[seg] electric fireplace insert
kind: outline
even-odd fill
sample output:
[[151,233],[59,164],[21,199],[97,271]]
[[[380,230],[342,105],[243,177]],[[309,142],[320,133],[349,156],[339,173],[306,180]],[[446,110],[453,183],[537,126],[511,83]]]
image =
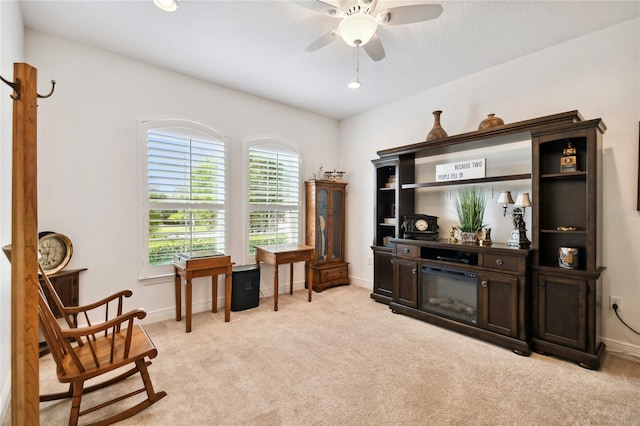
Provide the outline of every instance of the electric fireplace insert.
[[446,268],[423,265],[421,269],[422,279],[422,310],[470,324],[477,325],[478,318],[477,311],[477,288],[478,278],[477,273],[450,268]]

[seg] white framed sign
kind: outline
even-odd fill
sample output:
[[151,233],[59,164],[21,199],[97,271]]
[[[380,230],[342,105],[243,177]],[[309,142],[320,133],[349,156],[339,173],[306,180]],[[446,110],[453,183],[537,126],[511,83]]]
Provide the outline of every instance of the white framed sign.
[[486,159],[477,159],[473,160],[467,160],[459,162],[444,164],[440,164],[436,165],[436,182],[441,182],[461,180],[481,178],[486,177]]

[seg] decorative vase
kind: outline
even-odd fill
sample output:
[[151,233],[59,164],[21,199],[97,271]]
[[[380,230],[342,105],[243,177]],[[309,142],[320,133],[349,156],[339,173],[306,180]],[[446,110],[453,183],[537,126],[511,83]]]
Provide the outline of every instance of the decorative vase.
[[433,127],[426,137],[426,141],[430,141],[445,138],[449,136],[442,127],[440,123],[440,117],[443,111],[438,110],[433,112],[434,118],[434,123]]
[[476,232],[462,232],[462,230],[459,234],[459,240],[461,243],[470,244],[477,244],[478,239],[477,234]]
[[495,117],[495,114],[491,113],[493,114],[488,114],[488,117],[481,121],[479,125],[478,130],[482,130],[498,126],[504,125],[504,121],[500,118],[499,117]]
[[579,264],[579,249],[570,247],[560,247],[558,250],[558,262],[560,267],[570,269],[577,269]]

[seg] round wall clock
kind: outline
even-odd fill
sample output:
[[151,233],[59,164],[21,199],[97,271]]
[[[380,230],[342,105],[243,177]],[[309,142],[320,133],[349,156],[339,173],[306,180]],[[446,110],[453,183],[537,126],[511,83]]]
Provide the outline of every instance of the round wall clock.
[[70,260],[73,253],[73,247],[70,239],[66,236],[62,234],[54,232],[41,232],[39,235],[38,248],[40,255],[40,261],[44,270],[48,275],[57,273],[66,267]]

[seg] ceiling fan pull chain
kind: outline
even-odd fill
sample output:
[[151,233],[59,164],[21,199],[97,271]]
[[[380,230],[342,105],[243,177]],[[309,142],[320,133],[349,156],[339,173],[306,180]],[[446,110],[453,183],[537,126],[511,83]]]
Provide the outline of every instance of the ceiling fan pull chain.
[[346,86],[351,89],[355,89],[360,88],[361,84],[359,80],[359,63],[360,49],[360,45],[356,46],[356,80],[351,82]]

